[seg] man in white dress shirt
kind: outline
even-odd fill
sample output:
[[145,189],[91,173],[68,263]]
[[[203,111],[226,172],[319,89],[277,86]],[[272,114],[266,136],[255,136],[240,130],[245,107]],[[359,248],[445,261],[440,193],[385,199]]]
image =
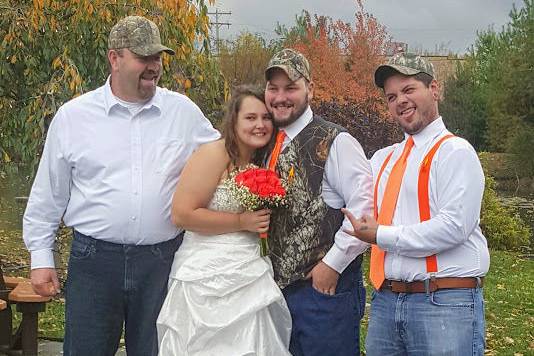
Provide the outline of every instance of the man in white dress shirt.
[[389,112],[405,132],[405,141],[375,152],[371,160],[375,186],[375,218],[367,216],[357,219],[348,211],[344,211],[354,227],[350,234],[373,245],[370,279],[375,288],[372,300],[366,347],[367,355],[484,355],[485,322],[482,284],[489,267],[489,254],[486,240],[478,226],[484,185],[484,176],[477,154],[467,141],[450,134],[438,112],[439,89],[432,65],[421,57],[409,54],[398,54],[375,71],[375,84],[384,90]]
[[370,168],[360,143],[341,127],[314,115],[309,105],[313,95],[313,84],[309,63],[301,53],[291,49],[284,49],[273,56],[266,70],[266,105],[280,131],[286,134],[275,170],[285,179],[290,173],[293,177],[290,190],[291,197],[288,209],[274,209],[271,215],[269,242],[276,281],[283,290],[293,320],[290,351],[295,356],[329,355],[344,356],[359,354],[359,326],[365,307],[365,290],[362,283],[361,266],[361,254],[367,249],[368,245],[346,234],[341,227],[350,228],[350,221],[344,220],[340,208],[347,206],[359,216],[370,213],[372,206],[372,182]]
[[114,355],[124,328],[127,355],[157,355],[157,340],[155,322],[165,296],[169,273],[174,254],[179,245],[181,232],[170,220],[171,199],[182,168],[190,155],[200,144],[217,139],[219,135],[195,104],[183,95],[158,87],[162,69],[161,53],[175,54],[173,50],[162,45],[158,28],[153,22],[143,17],[130,16],[121,20],[112,28],[108,40],[108,56],[111,74],[103,86],[74,99],[60,107],[50,126],[41,160],[24,216],[23,229],[24,240],[31,253],[31,279],[35,291],[42,295],[54,295],[60,290],[53,259],[55,234],[61,219],[74,230],[66,287],[66,310],[64,355]]

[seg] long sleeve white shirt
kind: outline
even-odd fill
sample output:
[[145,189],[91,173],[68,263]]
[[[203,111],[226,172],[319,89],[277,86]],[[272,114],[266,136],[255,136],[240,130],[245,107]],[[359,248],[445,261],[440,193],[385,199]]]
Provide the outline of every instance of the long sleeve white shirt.
[[[428,278],[425,257],[437,254],[438,271],[435,277],[472,277],[485,275],[489,267],[489,254],[486,241],[479,226],[481,203],[484,187],[484,176],[477,154],[467,141],[457,136],[444,141],[436,153],[432,162],[429,180],[429,194],[431,219],[420,223],[418,210],[417,185],[421,162],[433,145],[442,137],[450,133],[446,128],[440,116],[417,134],[413,135],[414,145],[407,161],[407,166],[400,189],[397,205],[391,226],[379,226],[377,233],[377,245],[386,252],[384,271],[387,279],[407,281],[422,280]],[[377,151],[371,159],[371,163],[375,185],[378,173],[387,155],[393,150],[393,154],[381,177],[378,188],[378,207],[380,207],[389,175],[394,164],[400,155],[406,142],[406,138],[403,142]]]
[[[324,169],[321,195],[326,204],[335,209],[345,207],[358,217],[372,212],[372,177],[369,163],[359,142],[348,133],[342,132],[335,138],[330,149]],[[343,229],[351,230],[352,226],[346,217],[341,227],[335,235],[333,245],[323,259],[326,264],[340,273],[359,255],[369,248],[367,244],[345,233]],[[299,119],[286,127],[281,128],[287,133],[282,150],[313,120],[313,112],[309,106]]]
[[23,238],[31,254],[31,268],[54,267],[52,251],[58,226],[62,217],[65,224],[88,236],[113,243],[141,245],[154,244],[171,239],[179,233],[179,229],[171,223],[170,216],[172,196],[182,169],[189,156],[199,145],[219,138],[219,134],[194,103],[183,95],[158,87],[153,98],[136,108],[126,105],[112,94],[108,79],[105,85],[68,102],[59,109],[51,123],[40,164],[29,198],[23,220]]

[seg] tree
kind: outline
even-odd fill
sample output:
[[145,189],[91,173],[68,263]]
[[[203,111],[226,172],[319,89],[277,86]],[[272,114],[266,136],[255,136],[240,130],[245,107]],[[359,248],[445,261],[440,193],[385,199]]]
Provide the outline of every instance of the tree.
[[[312,16],[306,11],[296,18],[296,23],[291,29],[278,25],[276,31],[282,38],[283,42],[277,47],[292,47],[304,54],[309,61],[312,69],[312,78],[315,83],[313,105],[314,110],[328,119],[344,126],[362,142],[368,154],[374,152],[378,147],[390,144],[399,139],[398,132],[388,122],[389,117],[381,90],[374,85],[373,74],[378,65],[384,62],[384,53],[390,37],[383,26],[371,15],[365,11],[361,0],[357,0],[354,24],[335,21],[329,17],[316,15]],[[376,139],[377,133],[386,134],[384,138]]]
[[450,131],[467,139],[474,147],[478,151],[484,151],[488,149],[487,140],[487,105],[486,98],[481,92],[476,80],[476,76],[474,62],[468,59],[465,64],[459,64],[454,77],[445,83],[444,92],[444,96],[445,100],[440,104],[440,112],[444,119],[447,126]]
[[[220,105],[220,76],[214,75],[213,65],[207,55],[208,16],[205,0],[30,0],[9,0],[1,2],[0,37],[2,44],[0,48],[0,74],[2,78],[0,85],[0,110],[2,117],[0,124],[0,150],[3,161],[36,162],[45,135],[46,125],[61,104],[73,97],[95,88],[102,84],[108,74],[106,53],[107,49],[107,36],[112,26],[121,18],[127,15],[141,15],[149,18],[158,24],[164,42],[177,51],[175,58],[163,56],[164,74],[160,83],[172,89],[184,91],[189,94],[203,99],[202,104],[207,107]],[[199,83],[209,90],[200,89]]]
[[264,71],[270,59],[274,53],[273,48],[267,44],[265,40],[260,35],[247,32],[242,32],[235,41],[229,41],[222,44],[220,49],[219,62],[220,67],[226,79],[231,85],[248,84],[262,84],[265,82],[264,75]]
[[455,79],[448,81],[445,90],[445,101],[442,106],[446,119],[453,123],[458,132],[472,141],[477,149],[488,149],[493,151],[515,153],[516,169],[526,175],[534,175],[534,161],[529,148],[534,140],[534,65],[534,0],[525,0],[522,8],[518,10],[514,7],[510,13],[510,22],[498,33],[492,29],[479,33],[475,44],[467,58],[465,66],[458,68]]

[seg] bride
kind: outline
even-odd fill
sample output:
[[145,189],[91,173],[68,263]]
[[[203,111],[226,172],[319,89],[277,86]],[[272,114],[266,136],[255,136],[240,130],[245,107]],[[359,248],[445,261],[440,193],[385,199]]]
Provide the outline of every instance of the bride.
[[258,233],[268,231],[270,214],[269,209],[254,212],[244,211],[224,184],[230,173],[251,163],[260,163],[265,155],[265,148],[273,135],[273,124],[264,104],[264,93],[249,87],[242,86],[237,88],[227,109],[224,136],[221,140],[201,146],[191,157],[184,169],[173,198],[172,216],[173,222],[187,230],[181,246],[176,253],[169,279],[169,291],[157,321],[160,355],[212,355],[222,356],[259,355],[290,355],[288,350],[291,330],[291,318],[282,293],[272,278],[272,267],[269,259],[260,257]]

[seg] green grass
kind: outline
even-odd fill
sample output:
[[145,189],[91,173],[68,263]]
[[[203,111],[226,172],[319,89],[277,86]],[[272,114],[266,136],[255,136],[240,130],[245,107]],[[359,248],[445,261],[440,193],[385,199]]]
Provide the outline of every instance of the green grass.
[[[487,343],[486,355],[534,355],[534,289],[534,260],[522,258],[516,253],[497,251],[491,251],[491,264],[489,273],[485,281],[484,294],[486,305],[486,321]],[[0,256],[4,266],[11,267],[10,275],[27,276],[27,268],[13,269],[13,266],[28,264],[28,255],[23,247],[19,232],[8,236],[5,231],[0,231]],[[63,338],[64,320],[64,300],[60,297],[47,304],[46,312],[40,314],[39,325],[39,332],[41,337],[59,339]],[[64,234],[60,245],[62,265],[64,265],[68,254],[68,234]],[[361,339],[363,345],[367,328],[369,309],[370,287],[368,286],[367,306],[366,314],[362,322]],[[368,253],[364,261],[364,274],[368,275]]]

